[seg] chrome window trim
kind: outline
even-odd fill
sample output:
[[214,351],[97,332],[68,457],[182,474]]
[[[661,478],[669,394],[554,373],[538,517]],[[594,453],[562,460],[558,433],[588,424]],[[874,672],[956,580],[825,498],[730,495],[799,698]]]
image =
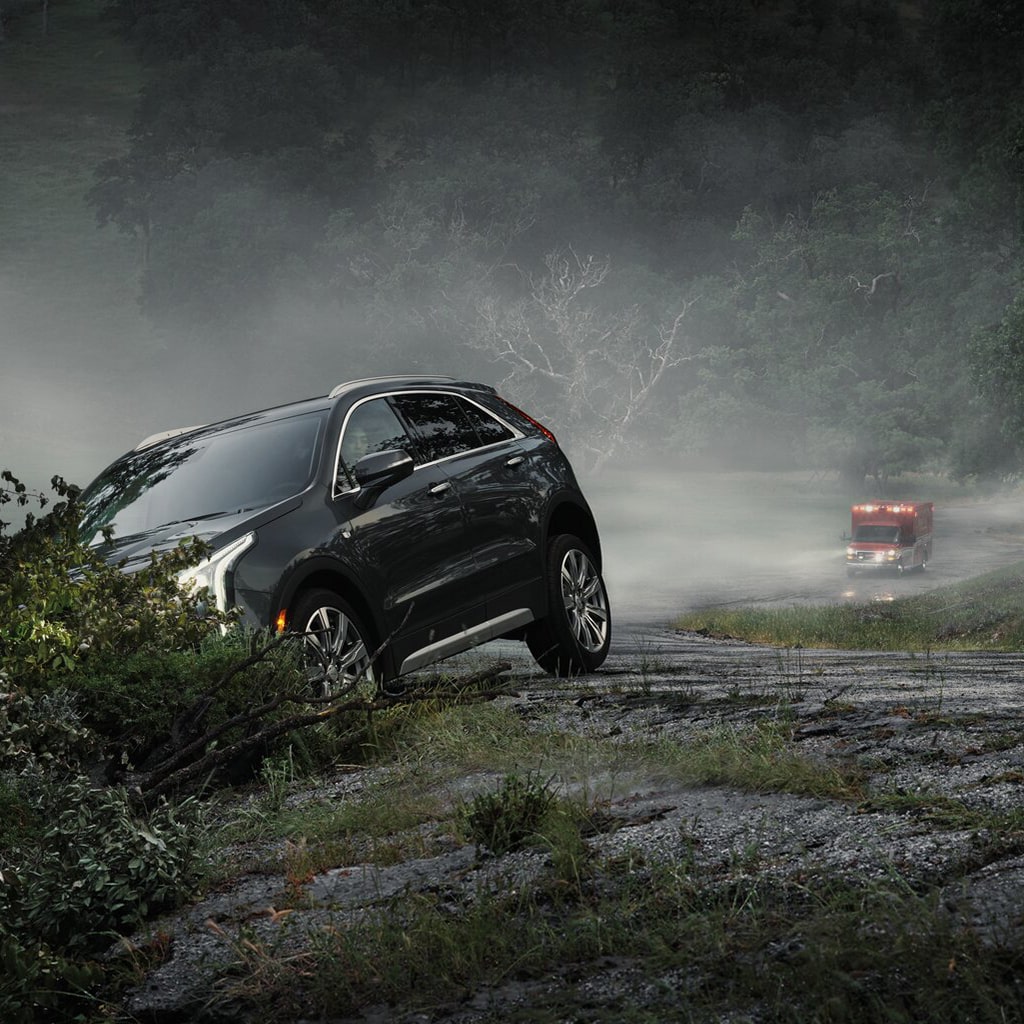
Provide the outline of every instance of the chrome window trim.
[[425,387],[414,387],[394,390],[367,396],[354,403],[346,413],[339,432],[334,459],[332,478],[332,499],[335,500],[345,495],[357,493],[362,488],[358,486],[339,489],[340,451],[350,417],[357,408],[366,402],[398,396],[425,394],[441,394],[460,398],[474,405],[486,415],[496,420],[507,428],[513,436],[507,439],[463,451],[420,465],[415,465],[413,472],[443,463],[452,459],[462,457],[471,453],[482,452],[526,437],[525,433],[505,419],[467,395],[455,391]]

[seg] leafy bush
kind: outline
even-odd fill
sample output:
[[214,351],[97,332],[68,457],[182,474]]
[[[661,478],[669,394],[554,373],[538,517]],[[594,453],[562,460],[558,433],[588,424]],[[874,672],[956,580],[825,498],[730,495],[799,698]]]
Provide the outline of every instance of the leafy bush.
[[83,720],[76,695],[63,687],[50,692],[33,696],[20,689],[0,696],[0,772],[50,771],[61,775],[77,771],[88,756],[97,750],[99,739]]
[[[178,575],[201,557],[207,549],[198,542],[185,543],[167,553],[153,555],[146,570],[128,574],[102,560],[95,551],[79,541],[80,490],[54,476],[51,484],[60,500],[41,520],[29,515],[23,528],[12,535],[5,532],[6,524],[0,523],[0,665],[6,684],[48,689],[92,659],[123,657],[147,645],[159,650],[186,650],[220,627],[226,617],[206,606],[201,595],[185,595],[178,589]],[[8,485],[0,489],[0,505],[12,501],[25,505],[30,499],[25,487],[7,470],[0,477]],[[32,495],[42,508],[49,503],[44,494]]]
[[82,1012],[83,1003],[92,1001],[89,991],[99,981],[102,972],[96,964],[72,962],[44,945],[26,944],[18,937],[6,933],[0,925],[0,1018],[7,1024],[34,1024],[44,1021],[54,1024],[65,1021],[80,1022],[87,1019]]
[[[78,671],[75,685],[87,720],[107,741],[108,752],[116,755],[123,767],[140,766],[171,739],[179,746],[255,708],[270,703],[276,695],[286,691],[301,692],[306,685],[292,647],[286,644],[238,672],[233,672],[267,641],[265,634],[235,629],[223,636],[218,632],[204,638],[194,647],[181,651],[146,647],[119,658],[97,657]],[[267,712],[265,721],[284,711]]]
[[[152,912],[181,902],[198,876],[198,848],[204,832],[201,806],[193,799],[174,806],[164,802],[143,815],[135,811],[124,788],[97,789],[84,777],[69,781],[25,773],[0,779],[0,809],[6,821],[0,858],[0,1020],[17,1024],[39,1021],[83,1021],[90,1018],[82,1010],[95,1002],[94,990],[105,983],[105,968],[90,958],[109,943],[114,932],[136,927]],[[31,821],[12,828],[6,818],[13,807],[24,815],[32,807]]]
[[491,853],[499,856],[519,849],[534,838],[551,809],[556,798],[549,781],[543,781],[532,775],[522,778],[513,773],[506,776],[497,791],[477,795],[462,811],[462,818],[469,834],[479,850],[484,847]]
[[[153,740],[169,730],[182,703],[212,675],[225,673],[238,648],[210,653],[198,659],[208,673],[196,672],[194,653],[216,638],[224,618],[178,590],[177,575],[203,552],[197,544],[152,559],[145,571],[127,575],[78,541],[78,490],[54,477],[57,504],[41,519],[28,514],[24,527],[11,535],[0,522],[0,1019],[5,1021],[82,1020],[104,971],[87,960],[116,930],[136,927],[153,910],[179,902],[195,881],[202,820],[196,801],[143,803],[123,787],[100,788],[94,778],[100,754],[123,732]],[[6,470],[0,477],[0,503],[50,505],[46,495],[32,494]]]
[[195,880],[198,867],[198,847],[203,833],[201,807],[194,799],[173,806],[165,801],[142,817],[133,809],[124,788],[94,788],[85,778],[71,782],[45,786],[41,817],[50,824],[41,830],[33,850],[22,847],[0,854],[0,867],[6,884],[0,890],[0,934],[32,938],[39,943],[68,950],[88,950],[109,940],[109,932],[139,925],[151,911],[177,904]]

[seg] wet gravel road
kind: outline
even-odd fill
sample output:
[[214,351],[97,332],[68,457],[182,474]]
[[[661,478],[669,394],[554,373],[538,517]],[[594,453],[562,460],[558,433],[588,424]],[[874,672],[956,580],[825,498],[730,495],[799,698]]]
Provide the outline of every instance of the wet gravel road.
[[[868,708],[883,708],[915,703],[945,710],[948,714],[1024,717],[1024,653],[954,652],[923,653],[774,648],[712,638],[659,626],[638,624],[619,628],[605,668],[592,678],[594,685],[607,685],[615,678],[625,687],[669,695],[687,693],[709,699],[741,694],[786,697],[793,693],[815,692],[820,698]],[[526,674],[530,667],[524,663],[521,670]]]
[[[640,531],[631,552],[624,553],[613,543],[607,552],[606,570],[615,618],[613,650],[602,673],[639,679],[644,687],[670,691],[688,688],[709,693],[789,686],[842,695],[844,701],[867,706],[889,706],[904,699],[930,699],[959,714],[1005,714],[1016,718],[1024,708],[1024,653],[945,652],[927,654],[813,650],[788,651],[714,639],[672,629],[672,620],[682,612],[723,605],[788,607],[801,604],[882,603],[955,583],[1024,559],[1024,503],[1014,497],[997,500],[935,506],[935,557],[924,573],[846,575],[841,536],[815,548],[790,531],[772,530],[771,558],[755,555],[756,541],[726,515],[715,521],[701,515],[702,543],[673,547],[658,530]],[[699,532],[683,510],[677,530],[692,538]],[[783,500],[768,519],[788,520],[793,511]]]

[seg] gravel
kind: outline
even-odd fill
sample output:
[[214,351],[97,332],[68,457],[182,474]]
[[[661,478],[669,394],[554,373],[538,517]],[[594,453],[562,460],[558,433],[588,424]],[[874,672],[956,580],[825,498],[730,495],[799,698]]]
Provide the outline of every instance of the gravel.
[[[865,879],[887,877],[895,867],[910,885],[935,890],[957,923],[996,945],[1024,942],[1024,859],[1016,843],[1001,844],[982,827],[948,827],[926,814],[899,808],[898,797],[952,798],[979,812],[1007,813],[1020,808],[1024,784],[1024,654],[919,656],[839,651],[787,652],[646,626],[617,645],[601,673],[558,687],[536,674],[514,645],[495,645],[462,660],[468,669],[491,655],[513,661],[509,695],[498,698],[534,727],[628,742],[640,738],[687,741],[724,725],[741,726],[784,714],[798,751],[822,762],[859,768],[875,792],[894,798],[877,806],[785,793],[742,791],[724,786],[686,786],[649,772],[633,777],[597,773],[586,781],[588,792],[601,795],[614,827],[589,840],[601,857],[692,863],[695,870],[719,871],[727,865],[783,880],[812,869]],[[287,880],[279,874],[249,872],[185,910],[148,928],[173,936],[170,956],[127,995],[124,1009],[141,1021],[247,1021],[245,1012],[225,998],[226,972],[242,935],[280,950],[303,948],[313,930],[344,925],[401,893],[438,892],[457,906],[488,885],[527,886],[550,868],[539,849],[488,859],[449,837],[434,835],[430,855],[387,867],[339,864],[305,883],[303,909],[281,913]],[[695,981],[683,971],[653,979],[627,958],[609,958],[576,969],[577,992],[593,1006],[657,1007],[666,993],[683,991]],[[431,1014],[394,1015],[388,1007],[368,1007],[357,1020],[473,1024],[501,1019],[564,980],[568,965],[558,965],[548,980],[515,982],[471,994],[462,1004]],[[350,800],[361,787],[382,780],[389,768],[339,776],[291,795],[291,800]],[[481,771],[441,794],[452,802],[493,786],[499,775]],[[735,1020],[754,1019],[738,1010]]]

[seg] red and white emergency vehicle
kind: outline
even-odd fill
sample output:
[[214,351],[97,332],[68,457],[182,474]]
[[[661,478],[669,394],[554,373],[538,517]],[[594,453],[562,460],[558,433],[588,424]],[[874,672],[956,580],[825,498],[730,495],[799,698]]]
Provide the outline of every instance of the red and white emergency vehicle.
[[858,570],[893,569],[901,573],[914,569],[923,570],[931,558],[932,538],[933,502],[877,501],[853,505],[851,509],[851,538],[846,550],[847,575],[853,576]]

